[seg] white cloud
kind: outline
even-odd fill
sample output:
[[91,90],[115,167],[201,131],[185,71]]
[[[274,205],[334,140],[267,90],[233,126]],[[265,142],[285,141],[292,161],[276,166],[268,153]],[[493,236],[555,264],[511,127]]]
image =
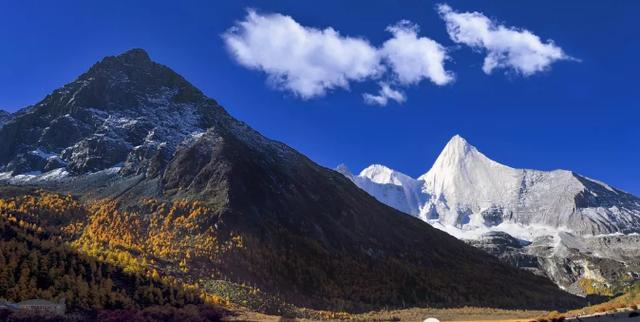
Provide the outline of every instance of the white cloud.
[[373,94],[367,93],[363,94],[363,98],[366,104],[375,105],[379,105],[384,106],[388,104],[389,100],[392,100],[400,104],[406,101],[406,97],[404,93],[398,90],[392,89],[387,83],[381,82],[383,83],[379,83],[380,89],[377,96]]
[[381,52],[386,61],[389,63],[398,82],[405,85],[415,84],[419,82],[423,79],[428,79],[438,85],[444,85],[454,80],[453,74],[445,70],[444,63],[448,59],[446,51],[444,47],[435,41],[429,38],[423,37],[418,38],[417,34],[419,30],[418,26],[408,21],[404,20],[397,24],[388,27],[387,30],[393,34],[393,38],[386,41],[383,45]]
[[479,12],[466,12],[460,13],[455,11],[449,6],[444,3],[436,7],[441,16],[445,20],[449,36],[454,42],[467,45],[477,50],[483,50],[487,53],[483,66],[483,71],[489,75],[496,68],[511,69],[526,76],[548,69],[552,63],[558,60],[574,59],[564,53],[564,51],[550,40],[545,43],[541,41],[539,37],[528,30],[505,26],[498,24]]
[[235,59],[242,65],[249,68],[264,71],[276,87],[288,90],[305,99],[324,95],[328,90],[336,88],[349,88],[349,81],[361,81],[379,76],[384,70],[378,50],[363,39],[342,36],[335,29],[327,28],[322,30],[303,26],[289,16],[278,14],[269,14],[263,15],[250,10],[244,20],[239,22],[222,35],[228,49]]
[[[445,48],[434,40],[424,37],[418,37],[418,26],[407,21],[402,21],[386,29],[394,35],[379,48],[372,46],[366,39],[343,36],[333,28],[319,29],[302,26],[291,17],[279,14],[260,14],[249,9],[246,17],[222,35],[229,52],[238,63],[248,68],[263,71],[268,75],[269,82],[278,88],[292,92],[304,99],[325,95],[328,90],[339,88],[348,88],[351,81],[379,80],[384,77],[396,84],[406,86],[418,83],[425,78],[438,85],[444,85],[454,80],[453,74],[445,70],[444,64],[448,57]],[[364,94],[365,101],[370,104],[386,105],[391,100],[401,103],[407,99],[402,92],[392,88],[384,81],[378,94]],[[392,74],[385,74],[388,69]]]

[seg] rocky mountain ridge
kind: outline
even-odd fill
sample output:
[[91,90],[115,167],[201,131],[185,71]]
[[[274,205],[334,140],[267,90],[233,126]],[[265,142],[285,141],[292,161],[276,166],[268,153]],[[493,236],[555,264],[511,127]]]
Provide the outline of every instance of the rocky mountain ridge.
[[[143,170],[152,158],[165,161],[175,152],[176,146],[190,136],[201,134],[209,125],[199,111],[211,104],[197,90],[176,74],[166,68],[151,61],[145,51],[133,50],[124,55],[106,58],[76,80],[55,91],[35,106],[28,107],[4,126],[0,132],[0,141],[5,142],[0,149],[0,164],[4,164],[3,171],[13,176],[28,173],[34,174],[46,172],[63,167],[71,174],[84,174],[122,165],[122,172],[135,172]],[[136,72],[141,68],[145,69],[144,73]]]
[[11,114],[8,112],[1,109],[0,110],[0,127],[1,127],[7,122],[11,119]]

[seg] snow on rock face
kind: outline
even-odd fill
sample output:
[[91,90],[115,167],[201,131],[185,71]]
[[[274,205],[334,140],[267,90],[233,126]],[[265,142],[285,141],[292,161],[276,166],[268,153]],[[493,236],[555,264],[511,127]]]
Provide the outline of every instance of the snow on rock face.
[[[45,173],[55,169],[61,169],[73,176],[96,172],[122,164],[122,174],[132,174],[146,172],[167,161],[183,141],[193,139],[193,134],[200,133],[215,123],[215,119],[225,114],[214,101],[209,99],[185,80],[166,67],[152,62],[143,50],[132,50],[121,55],[103,59],[74,81],[55,91],[39,103],[13,114],[10,121],[0,127],[0,172],[8,173],[12,177],[36,172]],[[30,177],[19,178],[21,182]]]
[[393,170],[389,168],[378,164],[369,166],[361,171],[360,176],[367,177],[373,182],[380,184],[389,184],[396,185],[400,186],[414,183],[416,180],[402,173]]
[[[491,160],[457,134],[447,144],[429,171],[416,179],[381,165],[373,165],[365,169],[358,175],[351,174],[344,166],[338,169],[357,185],[383,203],[428,222],[433,226],[486,251],[515,266],[547,276],[563,288],[577,294],[584,294],[579,282],[585,278],[596,280],[605,285],[619,285],[622,279],[629,282],[628,276],[640,276],[640,253],[638,249],[640,226],[640,199],[602,183],[565,170],[545,171],[512,168]],[[514,242],[522,243],[522,247],[514,247]]]
[[423,181],[422,191],[431,196],[429,203],[425,204],[419,216],[424,219],[435,219],[445,225],[452,225],[460,228],[466,224],[483,224],[482,218],[471,218],[472,215],[479,215],[482,210],[497,208],[494,206],[503,204],[516,193],[519,183],[518,170],[502,165],[489,159],[461,137],[456,135],[447,144],[429,171],[417,179]]
[[442,224],[468,229],[497,226],[504,222],[508,222],[525,225],[541,225],[561,229],[567,229],[584,234],[609,232],[625,228],[620,226],[603,227],[598,216],[587,216],[583,219],[573,218],[576,212],[589,213],[576,208],[575,197],[587,188],[571,171],[558,170],[549,172],[511,168],[491,160],[459,136],[454,136],[444,149],[430,170],[419,178],[423,182],[423,192],[432,197],[419,214],[419,218],[436,220]]
[[11,114],[1,109],[0,110],[0,128],[7,122],[12,118]]
[[478,238],[483,233],[494,230],[503,231],[528,240],[554,232],[567,231],[582,235],[608,234],[617,232],[628,233],[640,231],[640,199],[601,183],[564,170],[544,171],[512,168],[491,160],[457,134],[448,142],[429,171],[416,179],[381,165],[373,165],[365,169],[357,176],[350,176],[352,181],[382,202],[426,221],[456,236],[469,239]]
[[345,167],[338,169],[356,184],[380,201],[392,207],[409,214],[414,214],[420,211],[420,205],[426,200],[423,194],[420,193],[420,182],[404,174],[381,165],[372,165],[365,169],[357,176],[352,175]]

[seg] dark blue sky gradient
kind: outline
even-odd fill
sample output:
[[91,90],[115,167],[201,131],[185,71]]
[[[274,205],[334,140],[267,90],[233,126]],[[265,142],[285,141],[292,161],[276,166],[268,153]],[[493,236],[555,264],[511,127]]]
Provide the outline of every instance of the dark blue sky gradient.
[[[638,25],[639,1],[446,1],[455,9],[461,11],[479,11],[508,25],[529,29],[543,39],[552,39],[570,55],[582,62],[556,62],[549,71],[524,78],[497,70],[487,77],[481,70],[483,55],[453,44],[447,36],[444,24],[434,10],[435,2],[421,1],[103,1],[21,1],[0,0],[0,108],[12,111],[37,102],[53,90],[72,80],[104,56],[113,55],[134,47],[145,48],[155,60],[171,67],[228,109],[232,115],[246,122],[267,136],[287,143],[322,165],[333,167],[343,162],[356,172],[370,163],[381,163],[414,176],[426,172],[448,139],[457,132],[493,159],[510,166],[549,170],[559,168],[570,169],[640,196],[640,92],[638,88],[640,37]],[[266,86],[264,74],[243,68],[233,61],[224,48],[220,34],[245,15],[247,8],[290,15],[303,25],[321,28],[332,26],[344,35],[367,37],[376,47],[389,37],[384,27],[406,18],[422,26],[420,35],[429,37],[452,49],[453,60],[445,65],[456,74],[456,82],[441,88],[425,81],[407,90],[408,102],[380,107],[364,105],[360,94],[377,90],[375,82],[354,83],[349,90],[336,90],[323,97],[305,101]]]

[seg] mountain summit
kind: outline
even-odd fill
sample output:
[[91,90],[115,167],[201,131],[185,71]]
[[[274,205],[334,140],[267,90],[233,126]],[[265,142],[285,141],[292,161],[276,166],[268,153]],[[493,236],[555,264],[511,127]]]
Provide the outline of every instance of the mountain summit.
[[84,174],[118,166],[122,167],[122,172],[135,172],[146,171],[152,162],[166,162],[173,154],[178,144],[193,135],[200,133],[212,126],[218,117],[225,117],[226,112],[180,76],[164,66],[151,61],[147,53],[141,49],[134,49],[117,56],[107,57],[93,66],[74,81],[55,91],[39,103],[19,111],[0,129],[0,161],[4,172],[13,175],[42,173],[61,168],[72,174]]
[[[491,160],[457,134],[446,145],[429,171],[416,179],[401,175],[405,179],[391,190],[385,182],[380,182],[368,171],[363,171],[359,176],[351,177],[352,181],[382,202],[421,219],[462,239],[482,239],[484,233],[503,232],[529,244],[550,235],[554,248],[569,240],[580,240],[581,246],[566,246],[572,249],[581,249],[578,254],[587,254],[590,246],[580,238],[612,234],[640,233],[640,198],[570,171],[558,170],[548,172],[525,169],[515,169]],[[611,283],[611,279],[627,273],[631,262],[616,255],[616,263],[608,263],[608,268],[613,266],[624,269],[613,276],[599,278],[603,282]],[[584,264],[568,279],[560,284],[566,287],[579,281],[582,272],[593,270],[588,264]],[[553,274],[559,270],[544,263],[540,263]],[[600,254],[616,252],[599,248]],[[398,173],[385,167],[387,173]],[[635,256],[626,253],[625,258]],[[568,235],[578,236],[572,239]]]
[[470,224],[473,219],[475,223],[483,222],[480,218],[472,218],[472,214],[478,214],[484,209],[489,209],[494,204],[500,204],[512,193],[514,188],[518,183],[518,170],[502,165],[488,158],[457,134],[449,141],[428,172],[417,179],[421,182],[422,191],[429,195],[429,202],[423,206],[419,215],[423,218],[434,220],[446,225],[451,225],[462,228],[463,225]]
[[[117,230],[122,249],[131,249],[134,257],[144,257],[157,264],[162,273],[213,289],[221,280],[252,285],[301,306],[360,309],[402,305],[519,307],[547,308],[578,305],[580,301],[557,288],[548,280],[511,267],[415,218],[409,217],[375,200],[337,172],[321,167],[288,146],[268,139],[228,114],[225,110],[167,67],[150,61],[143,50],[133,50],[120,55],[103,59],[75,81],[55,91],[39,103],[20,112],[0,129],[0,179],[12,184],[30,184],[56,191],[73,193],[88,203],[106,204],[107,209],[88,218],[81,236],[109,247],[115,240],[99,238]],[[384,169],[372,169],[381,179],[403,184],[404,177],[385,174]],[[165,251],[156,252],[161,245]]]
[[565,229],[581,235],[640,232],[640,199],[604,184],[566,170],[544,171],[511,168],[489,159],[459,136],[454,136],[446,146],[430,170],[417,179],[423,182],[422,191],[429,195],[430,201],[423,208],[420,214],[423,218],[436,219],[442,224],[453,225],[459,228],[467,228],[498,225],[504,222],[526,225],[535,224],[558,229]]
[[434,166],[443,167],[447,165],[451,166],[463,161],[466,159],[468,154],[475,153],[479,153],[476,148],[468,143],[464,138],[459,135],[454,135],[447,143],[437,159]]

